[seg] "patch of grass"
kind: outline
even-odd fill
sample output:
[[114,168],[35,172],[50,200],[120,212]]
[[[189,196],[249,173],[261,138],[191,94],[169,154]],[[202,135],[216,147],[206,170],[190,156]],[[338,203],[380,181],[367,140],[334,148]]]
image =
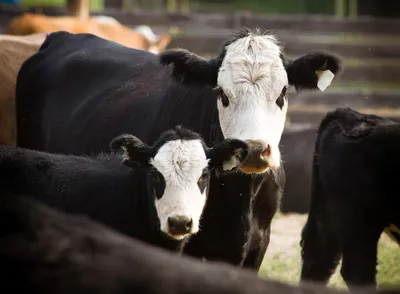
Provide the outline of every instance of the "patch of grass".
[[[300,275],[301,263],[300,248],[299,244],[300,240],[300,232],[305,223],[307,216],[294,214],[286,216],[278,213],[274,219],[272,225],[271,242],[259,272],[259,277],[280,281],[291,284],[298,284]],[[386,234],[382,234],[379,244],[378,253],[378,272],[377,279],[379,287],[387,287],[395,285],[400,285],[400,250],[397,244],[392,241]],[[329,287],[347,289],[346,285],[340,275],[340,263],[329,284]]]

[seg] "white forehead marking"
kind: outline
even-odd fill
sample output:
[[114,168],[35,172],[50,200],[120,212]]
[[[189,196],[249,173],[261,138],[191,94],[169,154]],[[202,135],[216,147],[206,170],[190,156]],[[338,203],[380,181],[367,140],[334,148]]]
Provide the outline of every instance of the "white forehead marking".
[[172,185],[177,185],[182,188],[190,186],[194,181],[196,184],[204,169],[209,164],[202,144],[200,140],[173,140],[165,143],[158,151],[156,155],[152,160],[151,163],[164,177],[167,186]]
[[[281,49],[273,35],[259,35],[249,34],[249,36],[238,39],[226,47],[226,54],[223,62],[220,68],[218,79],[218,84],[225,90],[232,93],[225,93],[231,98],[240,97],[244,95],[260,93],[267,94],[263,99],[273,100],[278,97],[284,86],[288,84],[287,74],[280,57]],[[230,78],[226,79],[225,75],[230,75]]]

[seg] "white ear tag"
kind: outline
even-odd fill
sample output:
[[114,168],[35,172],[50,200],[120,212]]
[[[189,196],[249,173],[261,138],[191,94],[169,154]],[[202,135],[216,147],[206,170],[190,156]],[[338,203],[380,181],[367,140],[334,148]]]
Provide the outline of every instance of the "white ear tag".
[[321,91],[325,91],[326,88],[330,85],[332,81],[335,76],[330,70],[326,70],[324,71],[316,71],[316,73],[318,77],[318,81],[317,86]]

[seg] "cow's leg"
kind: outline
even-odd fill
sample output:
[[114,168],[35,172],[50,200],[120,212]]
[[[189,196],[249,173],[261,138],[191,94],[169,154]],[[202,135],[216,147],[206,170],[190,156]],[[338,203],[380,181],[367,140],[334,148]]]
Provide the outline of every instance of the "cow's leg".
[[351,290],[355,287],[362,286],[376,286],[377,247],[380,236],[382,232],[382,228],[365,225],[369,222],[365,222],[363,226],[359,220],[358,221],[359,225],[353,222],[352,224],[347,224],[346,231],[347,233],[343,239],[342,246],[343,253],[341,274],[349,289]]
[[269,227],[261,238],[254,238],[252,241],[255,248],[249,250],[245,259],[243,263],[243,267],[252,269],[259,270],[259,269],[261,265],[268,246],[269,245],[270,237],[270,227]]
[[304,228],[303,228],[301,245],[302,249],[302,257],[303,261],[300,280],[301,282],[312,281],[318,282],[326,285],[334,272],[340,260],[341,254],[339,241],[336,234],[333,231],[324,217],[320,216],[320,219],[314,216],[309,216],[309,218]]

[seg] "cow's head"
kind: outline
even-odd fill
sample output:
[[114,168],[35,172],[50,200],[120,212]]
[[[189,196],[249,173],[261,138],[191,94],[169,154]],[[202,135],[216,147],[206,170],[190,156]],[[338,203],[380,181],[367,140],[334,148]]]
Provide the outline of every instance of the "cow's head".
[[280,163],[280,152],[278,146],[284,128],[288,104],[286,93],[288,86],[293,85],[298,89],[316,89],[320,72],[329,69],[334,75],[339,71],[340,63],[338,57],[325,53],[311,53],[292,61],[285,63],[282,50],[274,36],[269,34],[254,33],[244,28],[240,33],[225,44],[221,53],[215,58],[208,60],[186,50],[182,49],[168,50],[160,54],[160,63],[173,65],[173,76],[182,83],[213,87],[218,93],[218,99],[217,104],[221,129],[225,138],[235,138],[247,141],[251,147],[250,154],[240,170],[246,173],[264,173],[271,167],[278,167]]
[[124,134],[113,139],[110,145],[111,150],[124,149],[124,164],[133,167],[142,166],[148,170],[148,192],[153,196],[161,230],[176,239],[181,239],[188,235],[198,233],[200,218],[205,204],[211,170],[216,169],[220,172],[231,172],[236,170],[247,156],[249,147],[245,142],[234,139],[230,139],[223,141],[212,148],[206,147],[202,139],[198,134],[179,126],[174,129],[163,133],[153,146],[148,146],[136,137]]

